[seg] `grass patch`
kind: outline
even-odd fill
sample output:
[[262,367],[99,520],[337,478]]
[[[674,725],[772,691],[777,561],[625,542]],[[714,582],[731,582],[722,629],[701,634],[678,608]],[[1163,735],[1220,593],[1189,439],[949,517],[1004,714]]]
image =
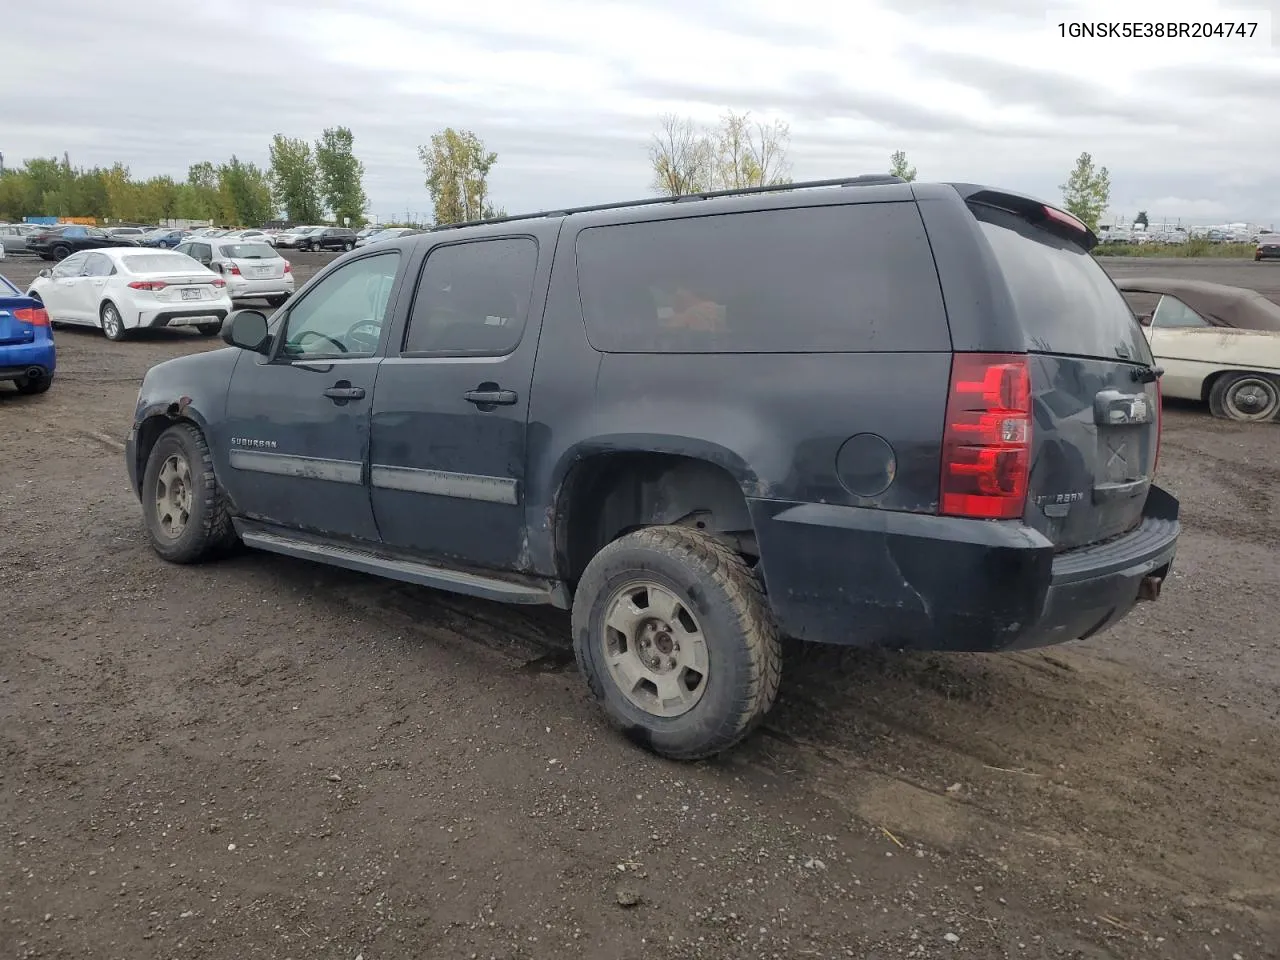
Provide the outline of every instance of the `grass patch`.
[[1254,243],[1214,243],[1201,239],[1194,239],[1182,244],[1163,244],[1157,243],[1135,244],[1100,244],[1092,251],[1097,257],[1116,256],[1154,258],[1164,257],[1177,258],[1206,257],[1228,259],[1253,259],[1256,248]]

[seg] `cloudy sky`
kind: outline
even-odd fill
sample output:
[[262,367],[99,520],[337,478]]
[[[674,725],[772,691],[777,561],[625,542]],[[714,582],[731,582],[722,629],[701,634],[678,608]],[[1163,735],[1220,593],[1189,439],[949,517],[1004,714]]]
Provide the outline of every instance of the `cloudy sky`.
[[[314,139],[325,125],[349,125],[366,168],[373,213],[386,218],[430,209],[415,148],[447,124],[473,129],[500,157],[490,177],[494,199],[512,212],[651,194],[646,148],[663,112],[713,122],[726,107],[790,123],[793,175],[801,180],[886,170],[890,152],[903,148],[923,179],[982,181],[1053,198],[1083,149],[1111,170],[1113,211],[1203,222],[1243,219],[1280,223],[1280,0],[1060,0],[882,0],[399,0],[59,0],[55,3],[8,1],[3,34],[42,41],[6,43],[0,78],[0,149],[7,164],[68,151],[77,165],[127,163],[135,175],[184,174],[188,163],[237,155],[264,164],[274,132]],[[1058,23],[1079,19],[1260,22],[1254,39],[1086,39],[1061,36]]]

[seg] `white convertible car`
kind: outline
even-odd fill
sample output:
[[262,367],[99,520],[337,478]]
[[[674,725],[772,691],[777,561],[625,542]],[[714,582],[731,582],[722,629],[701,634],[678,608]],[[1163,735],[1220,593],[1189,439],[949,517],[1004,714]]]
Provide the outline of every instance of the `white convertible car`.
[[1161,278],[1117,279],[1117,283],[1143,328],[1157,362],[1165,371],[1160,383],[1164,396],[1207,402],[1213,416],[1242,421],[1280,420],[1280,305],[1249,289],[1200,281]]

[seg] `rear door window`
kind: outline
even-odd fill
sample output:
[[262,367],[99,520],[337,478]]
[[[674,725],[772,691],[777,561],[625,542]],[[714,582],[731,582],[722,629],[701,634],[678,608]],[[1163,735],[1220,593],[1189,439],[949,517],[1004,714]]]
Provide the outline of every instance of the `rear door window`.
[[1050,233],[1013,214],[975,203],[971,207],[1000,267],[1018,317],[1027,338],[1027,348],[1033,352],[1124,360],[1147,364],[1152,362],[1150,351],[1135,316],[1118,289],[1092,255],[1070,241]]
[[521,342],[533,293],[538,254],[537,242],[525,236],[444,245],[432,249],[427,257],[415,297],[403,350],[404,355],[500,356],[512,352]]
[[950,339],[938,278],[922,221],[914,202],[892,202],[823,206],[668,219],[583,229],[577,239],[578,279],[588,336],[593,346],[605,352],[744,353],[908,351],[949,351]]

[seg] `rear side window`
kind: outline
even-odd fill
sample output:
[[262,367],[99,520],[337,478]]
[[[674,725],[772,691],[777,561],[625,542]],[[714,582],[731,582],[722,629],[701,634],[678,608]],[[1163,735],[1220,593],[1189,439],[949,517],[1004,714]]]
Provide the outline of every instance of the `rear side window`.
[[1074,244],[1005,211],[977,204],[971,206],[998,262],[1031,351],[1152,363],[1149,347],[1130,306],[1092,255]]
[[741,353],[911,351],[949,350],[950,341],[940,289],[924,227],[914,203],[867,203],[695,217],[586,228],[577,239],[578,277],[588,336],[594,347],[605,352]]
[[434,248],[428,255],[415,296],[403,353],[474,356],[499,356],[514,350],[521,340],[533,294],[538,250],[536,242],[526,236],[451,244]]

